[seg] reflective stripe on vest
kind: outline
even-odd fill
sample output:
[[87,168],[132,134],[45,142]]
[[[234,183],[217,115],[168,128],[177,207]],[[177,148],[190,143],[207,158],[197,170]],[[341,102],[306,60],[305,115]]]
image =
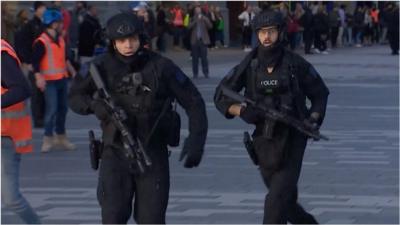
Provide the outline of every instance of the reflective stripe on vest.
[[1,111],[1,117],[5,119],[18,119],[25,116],[27,116],[30,114],[26,111],[28,110],[25,110],[21,111]]
[[39,72],[43,75],[49,75],[61,73],[65,73],[68,71],[65,69],[49,69],[47,70],[42,70]]
[[[46,58],[41,60],[47,60],[47,64],[48,68],[44,69],[42,65],[40,67],[40,71],[41,75],[45,76],[45,79],[55,75],[63,74],[63,78],[67,73],[67,69],[65,65],[64,68],[56,68],[56,65],[54,61],[55,56],[54,51],[50,43],[53,41],[47,36],[48,35],[44,33],[36,40],[40,40],[44,45],[46,50]],[[59,37],[59,43],[61,47],[62,54],[65,54],[65,45],[61,37]],[[65,60],[65,56],[64,59],[62,60]],[[58,79],[58,77],[55,78]]]
[[32,140],[27,140],[23,141],[16,141],[14,142],[15,146],[15,147],[20,148],[25,147],[31,145],[32,145]]

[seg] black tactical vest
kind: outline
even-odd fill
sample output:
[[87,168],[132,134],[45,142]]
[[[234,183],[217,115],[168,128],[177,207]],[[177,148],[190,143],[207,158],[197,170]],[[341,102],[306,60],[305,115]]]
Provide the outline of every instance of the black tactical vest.
[[259,64],[257,59],[253,59],[247,73],[246,91],[245,95],[259,103],[271,108],[293,115],[295,114],[295,105],[293,93],[292,89],[291,72],[289,69],[289,65],[284,64],[284,61],[283,61],[277,65],[272,73],[267,73],[266,68],[264,68]]
[[143,63],[137,63],[134,65],[130,65],[122,62],[111,55],[105,55],[101,61],[104,62],[99,65],[99,70],[103,78],[106,87],[111,96],[114,101],[116,106],[121,107],[126,113],[128,118],[126,123],[133,133],[137,135],[142,139],[145,139],[148,134],[162,107],[166,100],[157,98],[160,81],[159,77],[161,73],[156,66],[156,60],[147,60]]

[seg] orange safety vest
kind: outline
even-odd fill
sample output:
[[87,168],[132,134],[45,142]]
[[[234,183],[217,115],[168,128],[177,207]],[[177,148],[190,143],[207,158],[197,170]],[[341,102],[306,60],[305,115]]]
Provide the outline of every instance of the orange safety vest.
[[378,23],[379,21],[379,11],[377,10],[371,10],[370,14],[374,23]]
[[[29,114],[26,106],[24,102],[20,102],[13,105],[3,109],[1,109],[1,137],[10,137],[12,140],[18,153],[25,153],[32,152],[33,148],[32,143],[32,131],[31,118]],[[14,50],[5,40],[1,39],[1,51],[5,51],[17,61],[19,66],[21,63]],[[1,86],[1,96],[8,91],[8,89]]]
[[183,14],[181,9],[174,9],[176,8],[172,9],[172,12],[174,16],[173,25],[176,26],[183,26]]
[[40,60],[40,73],[44,78],[46,80],[58,80],[67,77],[67,70],[65,54],[65,43],[61,35],[58,40],[59,44],[55,43],[47,33],[43,32],[34,42],[40,41],[44,44],[45,48],[45,53],[44,57]]

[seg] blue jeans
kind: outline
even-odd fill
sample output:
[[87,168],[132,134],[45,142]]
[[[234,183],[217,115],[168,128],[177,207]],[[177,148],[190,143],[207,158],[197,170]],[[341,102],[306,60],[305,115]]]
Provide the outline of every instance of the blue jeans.
[[8,208],[15,212],[25,223],[30,224],[39,224],[41,223],[39,218],[30,205],[20,192],[19,187],[19,173],[21,157],[21,154],[17,153],[10,138],[2,137],[1,140],[1,190],[2,203]]
[[347,34],[346,41],[346,45],[350,46],[351,45],[353,44],[353,40],[352,37],[353,37],[352,33],[352,29],[351,27],[347,27],[346,31],[345,33]]
[[44,121],[45,136],[52,136],[54,127],[55,125],[55,132],[60,135],[65,134],[65,125],[67,112],[68,110],[67,101],[68,79],[64,78],[63,79],[52,81],[47,81],[46,86],[45,93],[44,91],[46,107],[45,112],[45,123]]
[[219,41],[220,41],[221,45],[223,46],[225,45],[224,40],[224,31],[222,30],[217,30],[215,36],[216,42]]

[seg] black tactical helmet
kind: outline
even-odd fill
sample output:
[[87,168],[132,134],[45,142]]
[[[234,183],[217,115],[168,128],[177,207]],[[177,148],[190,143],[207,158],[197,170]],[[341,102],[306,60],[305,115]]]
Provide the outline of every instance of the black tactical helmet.
[[287,42],[286,31],[286,23],[282,13],[276,11],[270,10],[264,10],[261,12],[253,19],[252,24],[253,29],[256,33],[261,29],[265,27],[276,26],[278,29],[279,34],[277,43],[280,44],[284,44]]
[[114,40],[119,38],[123,38],[131,36],[135,34],[141,35],[142,34],[144,30],[142,21],[135,15],[129,12],[124,12],[116,15],[112,17],[107,21],[106,32],[107,37],[111,40]]
[[264,10],[261,12],[256,16],[255,17],[252,22],[253,30],[257,32],[260,29],[264,27],[275,26],[277,26],[279,30],[285,26],[285,22],[282,14],[279,12],[271,10]]

